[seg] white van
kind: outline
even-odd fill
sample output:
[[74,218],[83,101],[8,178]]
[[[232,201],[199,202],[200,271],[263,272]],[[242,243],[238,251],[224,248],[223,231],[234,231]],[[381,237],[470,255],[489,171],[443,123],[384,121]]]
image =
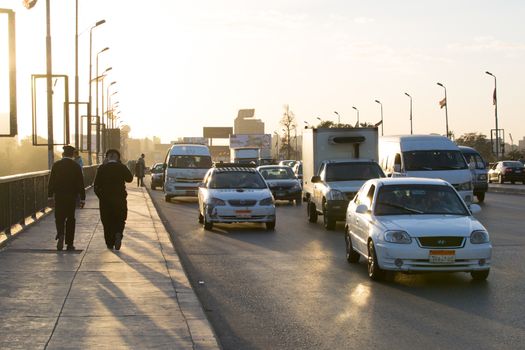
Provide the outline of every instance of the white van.
[[165,200],[169,202],[172,197],[179,196],[188,196],[197,197],[198,186],[203,180],[205,174],[212,166],[211,156],[209,149],[206,145],[194,144],[176,144],[171,146],[166,156],[164,165],[165,171],[164,184]]
[[450,183],[460,194],[467,204],[471,204],[473,199],[473,192],[471,172],[458,146],[449,139],[443,136],[435,135],[406,135],[401,136],[393,136],[381,137],[379,141],[379,163],[387,176],[392,177],[404,176],[426,178],[437,178],[442,179]]

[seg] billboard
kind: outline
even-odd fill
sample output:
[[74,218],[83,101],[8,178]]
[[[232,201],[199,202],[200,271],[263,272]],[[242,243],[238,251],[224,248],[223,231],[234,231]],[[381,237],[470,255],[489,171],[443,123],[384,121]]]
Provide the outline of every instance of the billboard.
[[206,138],[229,138],[232,133],[233,135],[233,128],[231,127],[203,127],[203,137]]
[[230,148],[253,147],[257,147],[261,149],[271,149],[271,134],[239,134],[235,135],[230,135]]
[[17,119],[16,86],[16,69],[15,46],[15,14],[12,10],[6,9],[0,9],[0,137],[5,136],[9,137],[17,135]]

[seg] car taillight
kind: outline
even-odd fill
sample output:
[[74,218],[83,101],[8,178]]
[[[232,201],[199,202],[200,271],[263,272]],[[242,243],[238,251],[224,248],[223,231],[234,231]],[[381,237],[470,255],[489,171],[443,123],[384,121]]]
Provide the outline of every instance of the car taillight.
[[505,172],[509,173],[507,172],[512,172],[512,168],[507,168],[506,167]]

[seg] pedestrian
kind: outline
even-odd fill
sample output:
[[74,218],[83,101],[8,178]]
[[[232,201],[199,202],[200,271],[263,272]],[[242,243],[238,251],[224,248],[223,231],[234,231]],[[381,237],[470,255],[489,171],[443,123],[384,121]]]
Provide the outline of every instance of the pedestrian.
[[123,237],[123,233],[127,216],[127,194],[125,186],[125,182],[129,183],[133,181],[133,176],[125,164],[121,163],[119,150],[113,149],[109,149],[106,153],[104,163],[98,168],[94,183],[94,189],[95,193],[99,199],[100,217],[103,225],[105,241],[108,249],[120,250]]
[[146,155],[142,154],[141,155],[138,159],[135,166],[135,175],[137,178],[137,187],[144,187],[144,183],[143,181],[145,174],[146,167],[145,162],[145,156]]
[[80,196],[80,208],[84,207],[86,198],[82,171],[74,159],[74,147],[67,145],[63,147],[63,158],[54,163],[52,167],[48,184],[48,202],[51,207],[55,206],[55,219],[57,234],[55,238],[57,241],[57,250],[62,251],[65,239],[68,251],[75,250],[74,244],[75,228],[75,211],[77,195]]

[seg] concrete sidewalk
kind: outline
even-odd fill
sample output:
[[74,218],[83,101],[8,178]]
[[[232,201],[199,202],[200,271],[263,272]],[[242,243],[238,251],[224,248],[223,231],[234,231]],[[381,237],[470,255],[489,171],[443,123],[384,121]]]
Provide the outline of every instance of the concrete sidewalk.
[[145,189],[128,186],[128,218],[121,251],[111,251],[106,248],[98,208],[98,201],[92,190],[88,192],[86,208],[77,211],[76,252],[56,252],[54,216],[49,215],[19,235],[0,252],[0,349],[220,349],[218,343],[199,302],[185,274],[167,233]]

